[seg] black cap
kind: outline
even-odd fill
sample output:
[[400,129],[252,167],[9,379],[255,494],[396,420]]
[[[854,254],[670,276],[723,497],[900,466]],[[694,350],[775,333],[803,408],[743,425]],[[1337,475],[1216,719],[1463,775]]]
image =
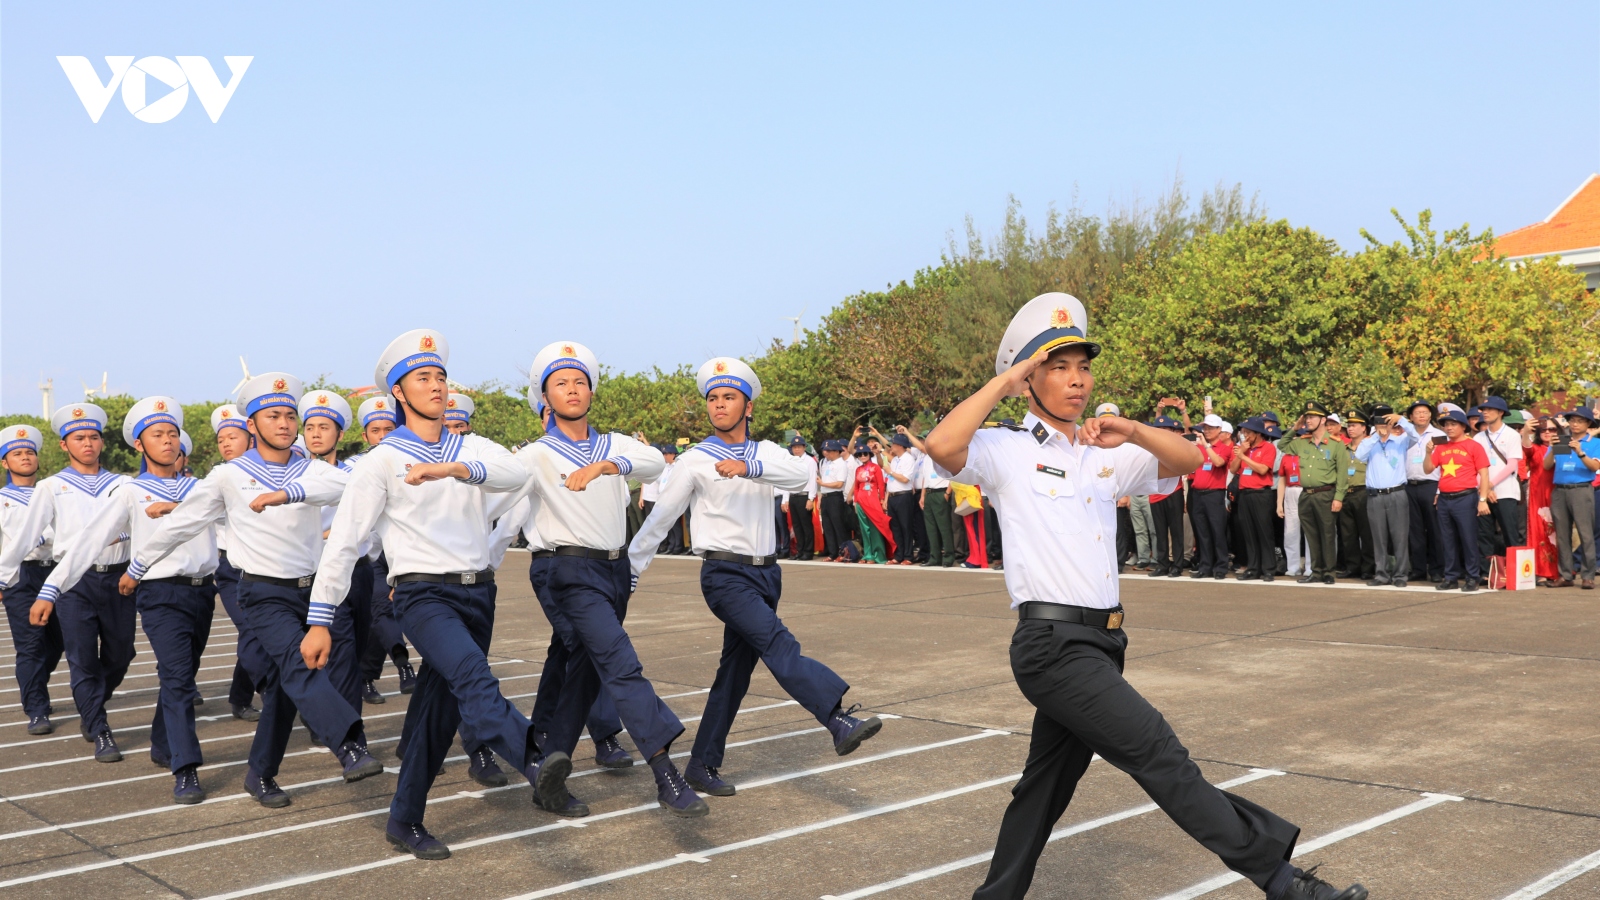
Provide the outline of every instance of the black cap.
[[1366,415],[1358,409],[1349,412],[1345,415],[1344,419],[1346,423],[1359,423],[1365,425],[1369,424]]
[[912,443],[908,436],[904,434],[898,433],[891,438],[890,443],[896,445],[907,448],[912,447]]
[[1302,412],[1307,415],[1314,415],[1326,417],[1328,414],[1328,410],[1321,402],[1314,401],[1307,401]]
[[1386,417],[1395,413],[1394,408],[1386,404],[1378,403],[1380,404],[1374,404],[1369,407],[1369,415],[1375,419]]

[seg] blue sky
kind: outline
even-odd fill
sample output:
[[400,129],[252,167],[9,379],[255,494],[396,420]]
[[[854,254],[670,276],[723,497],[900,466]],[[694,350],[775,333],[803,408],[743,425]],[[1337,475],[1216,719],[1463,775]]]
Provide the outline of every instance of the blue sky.
[[[992,232],[1011,193],[1036,217],[1077,197],[1087,211],[1160,193],[1178,171],[1194,191],[1223,180],[1257,191],[1272,213],[1359,247],[1362,226],[1392,239],[1389,208],[1505,231],[1541,219],[1600,164],[1600,6],[1590,3],[1452,4],[931,4],[563,6],[524,4],[62,4],[5,4],[0,30],[0,410],[38,412],[40,375],[55,378],[60,403],[109,370],[112,389],[221,399],[239,378],[238,363],[367,385],[379,352],[400,331],[431,325],[450,337],[457,381],[517,380],[539,347],[558,338],[587,342],[609,366],[630,370],[761,351],[804,308],[807,326],[845,295],[899,280],[932,263],[968,213]],[[94,125],[55,57],[87,55],[106,78],[105,55],[206,56],[226,81],[225,54],[255,57],[219,124],[194,99],[166,124],[137,122],[117,96]]]

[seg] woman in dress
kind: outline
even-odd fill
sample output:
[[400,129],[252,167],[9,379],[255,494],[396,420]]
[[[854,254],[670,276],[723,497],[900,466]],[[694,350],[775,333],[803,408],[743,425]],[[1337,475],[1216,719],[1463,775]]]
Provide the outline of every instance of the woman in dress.
[[860,462],[854,473],[854,491],[853,498],[863,540],[861,562],[870,564],[886,562],[895,549],[886,508],[887,501],[886,482],[883,471],[868,447],[859,445],[854,454]]
[[1559,576],[1552,514],[1550,509],[1554,472],[1545,470],[1542,464],[1552,442],[1558,439],[1559,427],[1553,419],[1544,417],[1532,421],[1524,427],[1523,436],[1524,454],[1530,476],[1529,480],[1527,544],[1534,548],[1537,585],[1541,587],[1550,587]]

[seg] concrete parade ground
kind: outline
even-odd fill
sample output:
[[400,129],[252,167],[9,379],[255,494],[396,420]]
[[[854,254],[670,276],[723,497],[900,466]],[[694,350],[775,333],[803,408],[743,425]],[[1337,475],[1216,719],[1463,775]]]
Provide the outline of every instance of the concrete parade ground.
[[[391,851],[383,836],[404,708],[392,665],[378,684],[388,702],[364,707],[370,746],[390,772],[347,786],[334,759],[297,728],[278,780],[294,798],[287,809],[265,810],[242,793],[244,762],[254,726],[230,717],[225,696],[234,661],[234,629],[220,608],[200,679],[203,806],[173,805],[171,776],[147,757],[156,663],[141,631],[133,669],[109,707],[124,762],[99,765],[78,732],[64,660],[51,683],[56,734],[29,738],[18,699],[9,634],[0,648],[0,898],[265,897],[393,900],[567,896],[619,898],[966,898],[981,881],[1011,786],[1024,764],[1033,712],[1012,681],[1006,652],[1015,623],[999,572],[786,563],[781,614],[806,651],[852,683],[847,699],[886,719],[882,732],[848,757],[836,757],[825,731],[759,667],[731,737],[723,777],[739,786],[736,797],[709,797],[710,817],[680,821],[658,809],[649,769],[597,770],[589,741],[580,742],[569,787],[594,813],[569,821],[532,808],[524,780],[487,790],[471,781],[458,746],[433,789],[427,824],[455,856],[430,863]],[[1341,885],[1361,880],[1375,898],[1592,899],[1600,890],[1600,597],[1574,589],[1523,594],[1246,583],[1124,575],[1129,680],[1165,714],[1209,780],[1274,810],[1303,828],[1296,862]],[[1176,828],[1126,775],[1096,760],[1044,852],[1030,898],[1141,899],[1261,897]],[[626,621],[648,676],[688,729],[672,750],[686,758],[720,652],[723,631],[701,600],[697,560],[663,557],[645,574]],[[525,580],[526,554],[510,553],[502,570],[492,663],[505,696],[530,709],[550,631]]]

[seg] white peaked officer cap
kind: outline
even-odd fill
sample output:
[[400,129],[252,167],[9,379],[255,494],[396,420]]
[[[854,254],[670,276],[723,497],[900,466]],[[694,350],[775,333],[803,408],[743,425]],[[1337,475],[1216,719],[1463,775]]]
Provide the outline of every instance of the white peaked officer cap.
[[122,435],[126,444],[131,448],[146,428],[156,424],[164,423],[174,425],[181,433],[183,424],[183,413],[181,405],[175,399],[165,396],[157,395],[145,398],[135,403],[125,416],[122,428]]
[[191,437],[187,432],[180,429],[180,445],[181,451],[184,456],[188,456],[192,455],[193,445],[193,441]]
[[699,369],[696,376],[698,392],[704,397],[713,389],[721,387],[732,387],[744,394],[748,400],[756,400],[761,392],[760,380],[749,365],[738,359],[727,357],[717,357],[705,362]]
[[591,390],[595,388],[599,365],[597,358],[591,350],[580,343],[569,341],[557,341],[546,346],[536,354],[530,372],[529,404],[536,412],[543,413],[544,409],[543,396],[545,384],[551,374],[562,369],[576,369],[585,373],[589,380]]
[[1083,344],[1090,360],[1099,355],[1102,346],[1087,339],[1088,322],[1085,308],[1078,298],[1059,292],[1043,294],[1032,299],[1014,315],[1002,339],[996,358],[996,374],[1003,374],[1018,361],[1024,361],[1041,352],[1047,354],[1060,347],[1075,344]]
[[332,420],[338,429],[343,431],[351,421],[352,414],[348,401],[336,391],[328,390],[310,390],[301,397],[298,408],[299,416],[302,423],[314,417],[323,417]]
[[444,416],[445,421],[457,421],[468,422],[475,411],[475,404],[471,397],[463,394],[451,392],[447,400]]
[[224,428],[233,427],[248,430],[246,418],[240,413],[236,405],[230,403],[215,407],[210,416],[210,422],[213,432],[219,433]]
[[1120,408],[1114,403],[1107,402],[1101,404],[1096,408],[1095,417],[1115,417],[1121,415]]
[[42,445],[42,435],[36,427],[29,425],[6,426],[0,434],[0,458],[3,458],[11,452],[18,449],[30,449],[37,453]]
[[373,396],[364,401],[358,409],[358,418],[363,429],[371,422],[376,420],[381,421],[398,422],[393,402],[389,397],[381,396]]
[[235,404],[245,417],[250,417],[265,409],[277,407],[285,407],[298,411],[298,403],[303,391],[302,382],[293,376],[280,372],[271,372],[252,378],[241,387]]
[[415,370],[431,366],[446,369],[449,356],[449,345],[443,336],[435,330],[423,328],[406,332],[390,343],[378,360],[374,375],[375,383],[383,385],[385,394],[390,393],[393,387],[401,378]]
[[103,432],[107,419],[105,411],[97,405],[89,402],[81,402],[60,407],[51,418],[51,428],[62,438],[73,432],[88,429]]

